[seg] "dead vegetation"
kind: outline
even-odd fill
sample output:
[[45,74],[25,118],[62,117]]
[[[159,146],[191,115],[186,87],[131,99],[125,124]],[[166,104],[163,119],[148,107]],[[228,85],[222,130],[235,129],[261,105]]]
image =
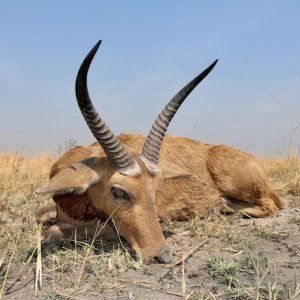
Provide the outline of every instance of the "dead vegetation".
[[54,158],[47,153],[33,158],[19,153],[9,154],[1,153],[0,161],[0,298],[7,299],[21,298],[30,299],[36,297],[40,299],[229,299],[300,299],[300,242],[299,238],[300,222],[300,159],[295,156],[284,159],[263,159],[262,163],[271,179],[274,187],[281,196],[289,200],[290,207],[280,213],[279,217],[262,219],[245,219],[234,216],[212,216],[205,220],[196,218],[186,222],[176,222],[161,224],[175,255],[173,264],[167,265],[152,265],[146,266],[132,256],[125,240],[121,239],[117,242],[107,242],[93,237],[84,241],[76,240],[76,233],[72,240],[60,242],[40,242],[39,235],[41,228],[35,221],[35,214],[40,208],[52,202],[49,197],[37,197],[34,191],[36,187],[46,180]]
[[300,159],[295,156],[290,156],[292,157],[281,159],[265,159],[261,160],[263,165],[272,181],[274,188],[281,192],[296,196],[300,195]]

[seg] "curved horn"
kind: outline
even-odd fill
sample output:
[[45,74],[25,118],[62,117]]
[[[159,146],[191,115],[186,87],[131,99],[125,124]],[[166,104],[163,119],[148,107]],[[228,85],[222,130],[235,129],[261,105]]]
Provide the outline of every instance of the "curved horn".
[[88,54],[81,65],[77,75],[75,88],[77,101],[82,114],[92,133],[105,152],[107,157],[110,162],[112,167],[118,172],[124,175],[134,176],[141,173],[139,165],[133,157],[129,155],[125,148],[101,118],[94,107],[90,99],[87,86],[87,74],[91,63],[102,41],[99,41]]
[[170,122],[180,106],[187,97],[193,90],[210,72],[214,67],[218,60],[217,60],[195,78],[176,94],[165,107],[155,121],[144,143],[144,144],[141,156],[142,159],[150,170],[155,172],[158,168],[158,163],[160,150],[163,139],[168,126]]

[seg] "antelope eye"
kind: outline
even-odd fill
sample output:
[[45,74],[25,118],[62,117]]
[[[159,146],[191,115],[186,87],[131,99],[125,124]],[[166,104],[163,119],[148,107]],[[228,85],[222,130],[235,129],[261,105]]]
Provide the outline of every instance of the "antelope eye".
[[114,198],[116,199],[120,199],[129,201],[130,199],[130,195],[129,197],[128,193],[121,189],[116,187],[112,187],[111,190],[111,192]]

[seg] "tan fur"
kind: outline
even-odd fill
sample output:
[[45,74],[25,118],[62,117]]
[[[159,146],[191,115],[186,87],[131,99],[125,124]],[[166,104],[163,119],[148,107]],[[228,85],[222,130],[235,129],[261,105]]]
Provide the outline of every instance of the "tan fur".
[[[160,153],[160,165],[161,172],[157,174],[151,174],[139,158],[144,141],[143,136],[130,134],[122,134],[118,138],[131,154],[135,156],[142,170],[142,174],[136,177],[124,176],[112,170],[101,147],[96,143],[88,147],[76,147],[65,154],[53,165],[50,175],[50,182],[39,190],[53,192],[59,219],[62,224],[72,224],[76,229],[84,225],[94,228],[97,221],[97,213],[101,213],[112,220],[115,227],[127,240],[135,251],[140,255],[147,258],[155,257],[166,243],[160,229],[157,217],[163,220],[186,220],[196,215],[205,215],[219,212],[232,213],[237,212],[254,217],[264,217],[277,214],[279,209],[283,207],[283,203],[271,188],[265,173],[254,156],[222,145],[217,146],[205,144],[185,138],[166,136],[162,145]],[[112,198],[110,188],[115,185],[119,185],[125,190],[132,195],[132,201],[117,201]],[[64,225],[52,229],[58,237],[64,236],[64,231],[70,231],[70,227]]]

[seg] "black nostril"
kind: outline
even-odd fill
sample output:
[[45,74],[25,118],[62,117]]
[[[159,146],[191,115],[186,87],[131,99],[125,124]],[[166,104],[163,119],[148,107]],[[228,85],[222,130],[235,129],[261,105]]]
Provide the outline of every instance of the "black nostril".
[[164,246],[161,250],[159,255],[155,258],[157,259],[159,263],[164,263],[166,264],[171,263],[172,259],[172,253],[171,249],[167,246]]

